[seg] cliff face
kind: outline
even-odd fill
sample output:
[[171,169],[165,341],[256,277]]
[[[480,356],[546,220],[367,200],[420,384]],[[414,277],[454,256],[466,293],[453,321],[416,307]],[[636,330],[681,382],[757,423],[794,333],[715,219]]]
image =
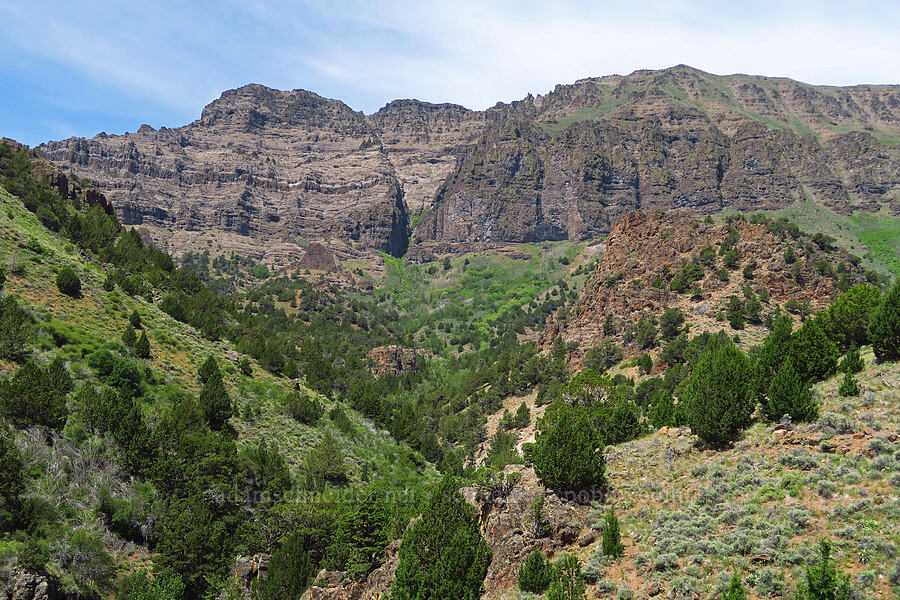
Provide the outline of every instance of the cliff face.
[[729,205],[739,210],[774,209],[800,199],[813,199],[840,213],[900,209],[900,86],[816,87],[785,79],[736,75],[719,77],[681,66],[670,69],[583,80],[478,113],[456,105],[397,100],[367,118],[341,103],[304,91],[280,92],[254,84],[226,92],[203,110],[200,120],[176,129],[141,127],[138,133],[51,142],[40,147],[53,162],[95,180],[126,224],[145,226],[155,243],[177,254],[191,249],[234,250],[279,266],[294,263],[304,253],[297,237],[324,243],[337,258],[361,257],[376,249],[421,260],[436,252],[461,251],[504,243],[603,236],[628,211],[680,208],[706,215]]
[[41,148],[50,159],[96,181],[115,205],[124,224],[146,227],[157,244],[176,253],[208,246],[248,253],[271,264],[287,263],[304,255],[297,236],[322,241],[338,256],[355,256],[371,248],[397,256],[405,253],[409,232],[409,219],[400,181],[366,118],[340,102],[303,91],[281,92],[254,85],[227,92],[204,109],[200,119],[183,128],[154,130],[146,125],[134,134],[50,142]]

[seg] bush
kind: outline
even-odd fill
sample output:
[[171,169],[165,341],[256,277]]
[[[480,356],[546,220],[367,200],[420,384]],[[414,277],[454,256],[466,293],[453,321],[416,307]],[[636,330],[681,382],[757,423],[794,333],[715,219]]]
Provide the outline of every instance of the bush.
[[72,534],[68,545],[59,561],[64,568],[72,574],[77,582],[82,586],[105,589],[112,580],[115,574],[115,563],[113,558],[107,551],[97,532],[85,529],[79,529]]
[[747,356],[729,340],[715,342],[704,352],[690,377],[679,386],[681,401],[686,403],[685,410],[688,423],[694,433],[710,444],[724,444],[735,440],[743,429],[749,425],[755,405],[752,395],[752,365]]
[[71,267],[67,266],[60,270],[56,278],[56,284],[60,292],[74,298],[80,297],[82,285],[80,279]]
[[534,464],[536,473],[544,485],[552,489],[573,490],[584,490],[593,486],[603,485],[605,481],[605,465],[602,452],[603,442],[593,424],[585,407],[573,407],[559,399],[551,421],[547,423],[547,417],[542,418],[540,425],[542,430],[537,434],[535,443],[530,448],[530,457]]
[[540,550],[535,549],[527,556],[525,561],[521,565],[518,572],[518,586],[522,591],[540,594],[544,592],[549,586],[551,582],[553,574],[552,564],[544,558]]
[[26,488],[26,477],[20,453],[16,445],[4,436],[0,434],[0,535],[16,530],[23,525],[23,507],[22,497]]
[[5,271],[1,266],[0,269],[0,290],[5,285],[6,279],[6,275]]
[[320,402],[315,398],[308,395],[296,392],[287,398],[286,410],[288,414],[297,421],[307,425],[313,425],[324,415],[324,409]]
[[185,587],[182,579],[167,569],[151,575],[148,571],[144,570],[122,577],[115,600],[180,600],[184,598]]
[[605,339],[597,346],[589,349],[585,355],[583,362],[583,367],[593,369],[599,372],[605,371],[619,363],[623,357],[623,350],[611,340]]
[[678,293],[684,293],[691,287],[693,283],[702,279],[704,275],[704,271],[703,267],[695,263],[687,263],[672,280],[670,284],[670,289]]
[[860,372],[864,369],[865,365],[864,361],[861,356],[859,350],[855,345],[852,345],[838,367],[839,372],[848,373],[856,373]]
[[248,357],[244,356],[240,360],[238,364],[238,369],[240,373],[246,376],[252,376],[253,370],[252,363]]
[[286,540],[271,556],[266,577],[256,579],[253,585],[254,597],[260,600],[294,600],[300,597],[313,581],[317,572],[311,561],[309,553],[305,548],[303,535],[299,531],[291,533]]
[[616,515],[612,505],[604,518],[604,526],[602,536],[602,542],[601,546],[604,557],[614,560],[622,557],[624,553],[624,546],[621,542],[620,526],[618,517]]
[[851,372],[847,372],[844,377],[839,387],[838,392],[842,397],[854,397],[859,395],[860,391],[857,383]]
[[899,279],[888,293],[884,295],[879,305],[872,313],[868,329],[868,336],[873,348],[876,358],[880,361],[895,361],[900,359],[900,281]]
[[412,524],[404,533],[399,550],[398,561],[391,597],[395,600],[414,600],[428,598],[447,600],[477,600],[484,593],[484,581],[491,555],[489,548],[480,533],[479,521],[474,507],[466,503],[458,491],[458,483],[451,477],[446,475],[435,488],[423,511],[422,518]]
[[0,412],[21,430],[36,425],[59,429],[64,425],[67,417],[65,398],[54,386],[46,369],[29,359],[15,374],[11,380],[0,382]]
[[778,371],[772,380],[769,388],[768,397],[763,405],[763,411],[767,419],[772,422],[779,421],[785,414],[790,415],[792,421],[797,422],[814,420],[818,415],[818,407],[813,397],[813,393],[809,383],[802,380],[790,361],[788,359]]

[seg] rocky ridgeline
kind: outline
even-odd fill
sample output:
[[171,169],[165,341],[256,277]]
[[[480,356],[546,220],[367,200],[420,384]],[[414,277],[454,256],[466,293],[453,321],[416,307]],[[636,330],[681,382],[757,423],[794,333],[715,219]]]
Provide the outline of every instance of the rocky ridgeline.
[[226,93],[205,108],[200,119],[182,128],[157,130],[145,125],[132,134],[50,142],[40,147],[53,162],[95,180],[126,224],[146,226],[155,242],[175,254],[194,249],[234,250],[276,266],[292,265],[304,254],[298,236],[325,244],[339,259],[372,255],[373,249],[424,261],[439,253],[468,251],[509,243],[584,238],[602,235],[629,211],[681,208],[705,215],[729,206],[740,210],[775,209],[809,197],[840,213],[887,210],[900,215],[900,146],[882,142],[900,138],[900,86],[815,87],[785,79],[736,75],[719,77],[683,67],[583,80],[478,113],[456,105],[397,100],[368,117],[341,103],[301,90],[282,92],[252,84]]
[[[708,223],[683,212],[653,213],[633,212],[613,227],[607,240],[607,248],[574,306],[563,320],[557,315],[550,318],[541,342],[548,347],[559,334],[568,342],[579,342],[580,346],[574,357],[578,361],[585,351],[608,337],[626,347],[626,354],[639,354],[641,350],[624,342],[624,330],[646,314],[658,319],[667,307],[681,308],[694,334],[706,330],[729,329],[728,322],[717,323],[712,317],[733,296],[744,298],[743,289],[748,284],[758,295],[764,287],[770,298],[763,310],[767,312],[791,300],[807,301],[813,310],[826,306],[839,291],[835,277],[822,274],[816,263],[824,260],[836,270],[841,262],[845,265],[851,282],[863,281],[862,271],[846,251],[836,249],[826,252],[805,237],[795,239],[786,233],[769,231],[766,225],[737,220],[731,226],[738,236],[733,246],[739,256],[739,265],[730,271],[727,283],[718,276],[724,259],[717,252],[729,233],[729,225]],[[702,279],[697,281],[700,293],[678,293],[669,289],[672,278],[688,263],[695,260],[703,249],[712,247],[717,253],[714,266],[705,268]],[[603,326],[608,314],[613,316],[613,331],[605,335]],[[795,249],[795,262],[789,263],[785,255],[788,246]],[[753,278],[745,277],[742,270],[749,265]]]

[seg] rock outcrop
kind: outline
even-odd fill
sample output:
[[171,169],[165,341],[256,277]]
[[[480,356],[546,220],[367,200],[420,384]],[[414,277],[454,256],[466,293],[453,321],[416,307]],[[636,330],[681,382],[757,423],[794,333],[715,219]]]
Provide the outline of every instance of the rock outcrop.
[[[824,250],[805,237],[795,238],[783,231],[772,231],[766,225],[737,220],[730,225],[708,223],[683,212],[653,213],[633,212],[613,227],[607,240],[607,247],[575,304],[562,320],[558,314],[549,319],[542,340],[547,348],[559,334],[567,342],[579,342],[579,349],[574,358],[609,336],[631,354],[643,352],[627,339],[627,329],[645,315],[658,318],[667,307],[681,308],[694,333],[728,327],[728,323],[715,321],[715,316],[732,296],[743,299],[746,286],[758,294],[768,293],[769,299],[762,310],[772,312],[775,306],[789,301],[808,302],[811,309],[824,308],[839,291],[837,286],[841,270],[849,283],[865,281],[856,259],[843,250]],[[693,292],[679,293],[670,289],[671,280],[688,262],[695,262],[705,248],[713,249],[712,264],[704,267]],[[719,251],[731,232],[739,263],[728,274],[727,282],[720,277],[724,260]],[[795,260],[790,263],[786,257],[787,248],[794,248]],[[607,315],[612,316],[611,331],[603,331]],[[750,277],[743,275],[744,267],[750,267]]]
[[586,79],[478,113],[456,105],[397,100],[368,117],[339,102],[300,90],[281,92],[254,84],[228,91],[205,108],[199,120],[178,129],[141,127],[137,133],[50,142],[40,147],[51,160],[96,182],[125,224],[144,226],[155,243],[177,255],[188,250],[236,251],[280,268],[297,263],[309,241],[320,242],[339,259],[374,256],[373,249],[422,261],[446,252],[469,251],[516,242],[590,238],[606,234],[614,223],[633,210],[684,209],[703,216],[730,207],[743,211],[778,208],[809,198],[843,214],[884,211],[900,212],[900,86],[821,87],[784,79],[740,75],[716,76],[680,65],[670,69]]
[[371,362],[372,373],[376,376],[387,375],[399,376],[415,369],[417,365],[417,358],[422,352],[416,349],[404,348],[397,345],[374,347],[367,355]]

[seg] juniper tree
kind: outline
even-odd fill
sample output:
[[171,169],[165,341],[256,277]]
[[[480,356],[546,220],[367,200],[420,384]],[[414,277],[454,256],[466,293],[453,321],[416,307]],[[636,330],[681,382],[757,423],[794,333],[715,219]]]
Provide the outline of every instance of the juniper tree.
[[809,383],[801,379],[791,361],[787,360],[778,371],[772,380],[769,389],[768,396],[763,404],[763,411],[767,420],[775,422],[787,414],[796,422],[814,420],[818,415],[818,406],[814,400],[812,390]]
[[879,305],[872,313],[868,328],[868,337],[872,345],[876,358],[880,361],[895,361],[900,359],[900,280],[898,280],[887,294],[883,296]]

